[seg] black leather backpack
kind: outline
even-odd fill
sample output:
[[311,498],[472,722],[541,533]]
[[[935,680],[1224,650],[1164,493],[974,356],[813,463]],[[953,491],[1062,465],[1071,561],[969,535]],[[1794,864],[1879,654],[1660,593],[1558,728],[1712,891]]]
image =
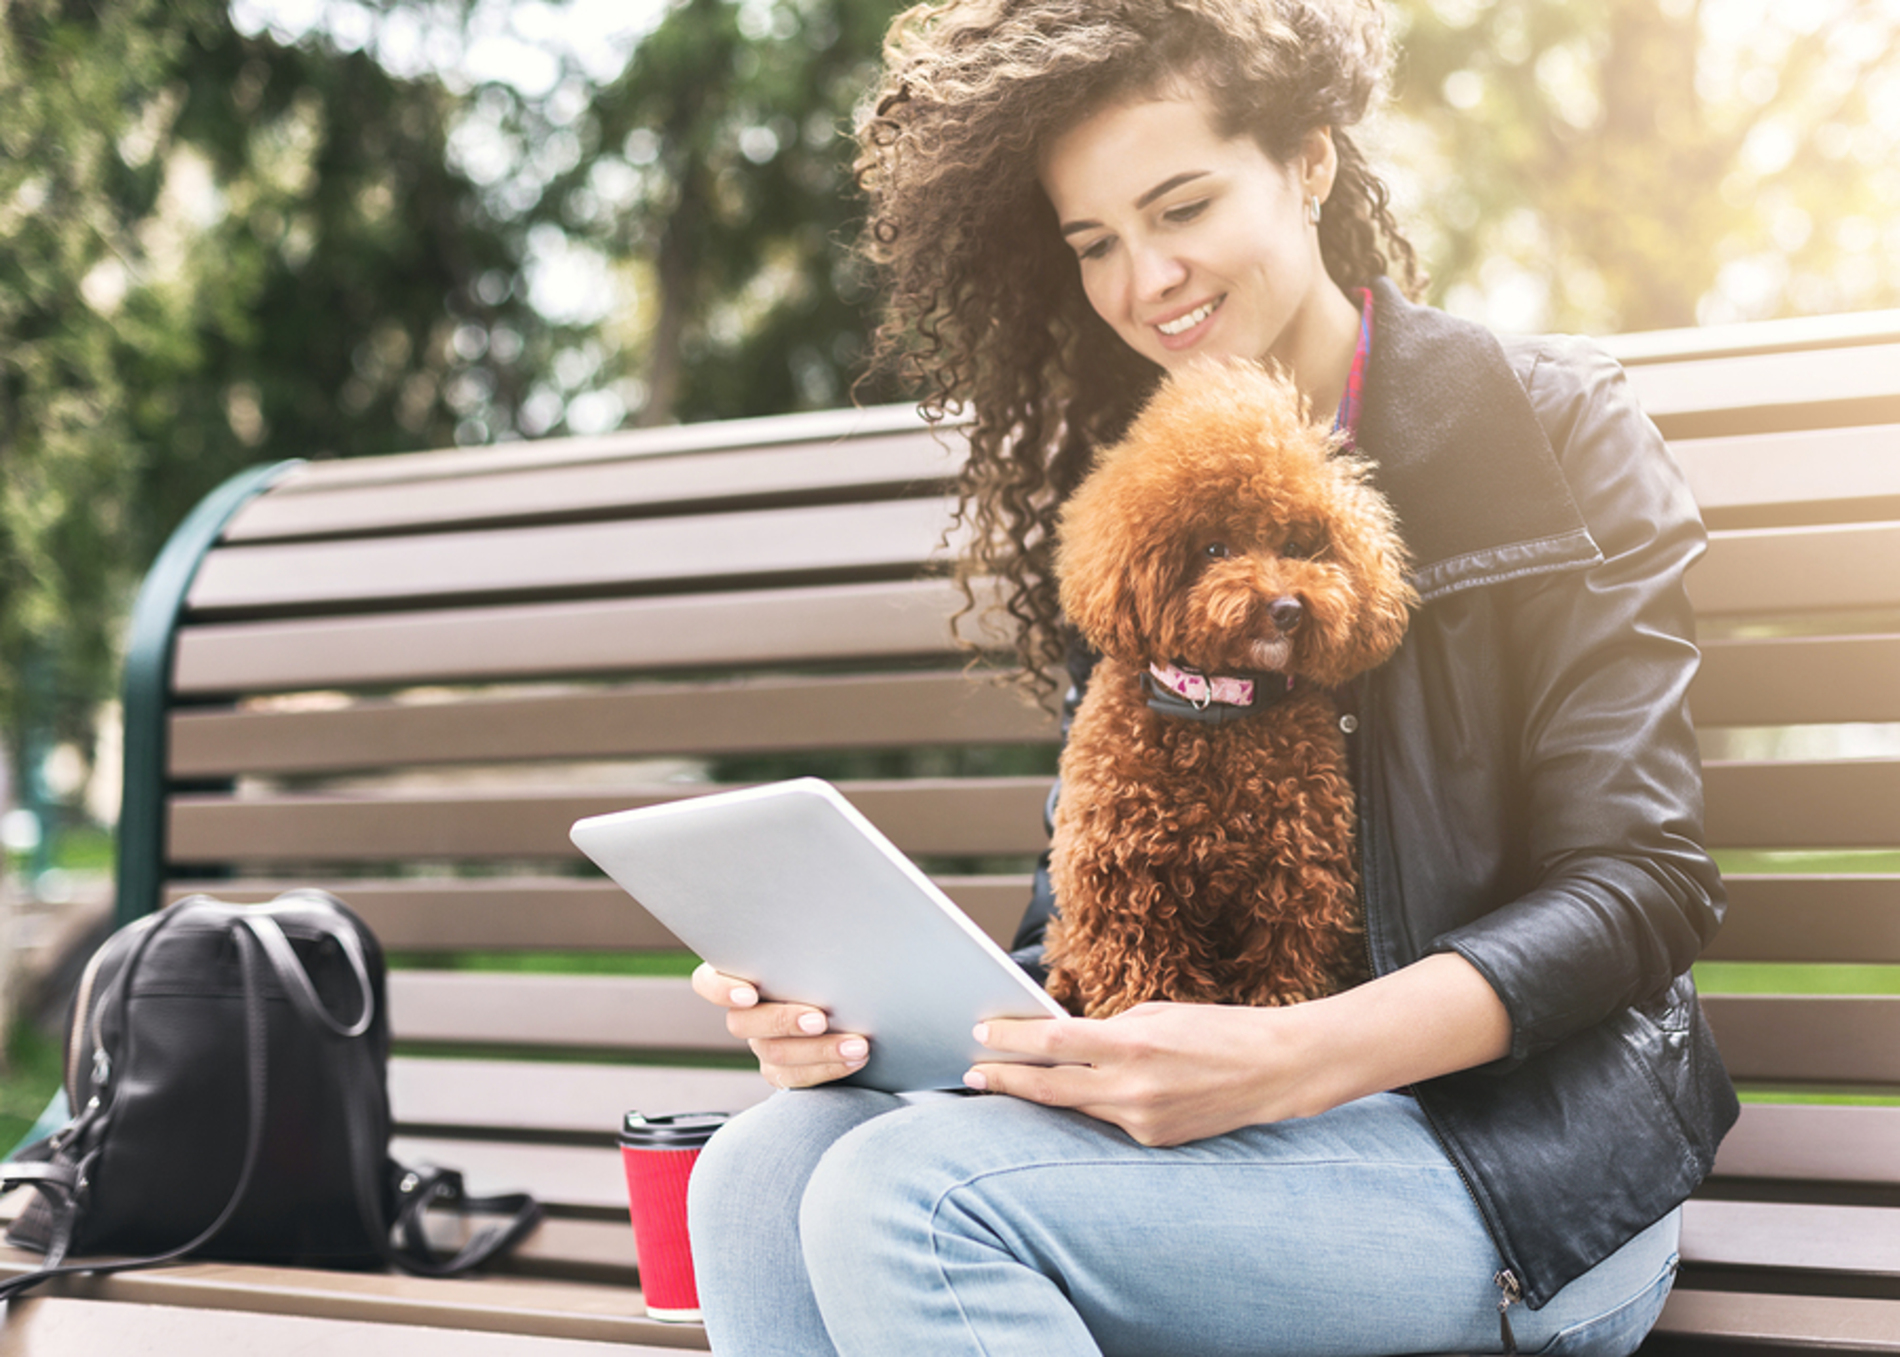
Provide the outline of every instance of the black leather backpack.
[[[304,889],[257,906],[193,897],[117,931],[94,955],[75,995],[67,1039],[65,1088],[74,1116],[63,1128],[0,1167],[7,1188],[28,1183],[40,1192],[7,1235],[8,1242],[45,1253],[45,1267],[0,1283],[0,1301],[61,1273],[118,1271],[186,1257],[355,1268],[390,1266],[442,1277],[472,1268],[518,1242],[540,1218],[540,1206],[525,1194],[468,1200],[453,1170],[404,1167],[389,1159],[390,1114],[386,1086],[388,1036],[382,951],[369,929],[334,896]],[[450,1258],[431,1249],[422,1229],[423,1210],[436,1203],[503,1215]],[[99,1254],[119,1255],[96,1265],[65,1260]]]

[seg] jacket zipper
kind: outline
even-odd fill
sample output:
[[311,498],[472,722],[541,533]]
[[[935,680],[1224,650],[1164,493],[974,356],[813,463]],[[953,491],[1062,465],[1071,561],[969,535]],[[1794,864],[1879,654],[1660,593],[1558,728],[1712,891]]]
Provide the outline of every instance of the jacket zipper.
[[[1407,1090],[1417,1104],[1447,1160],[1458,1175],[1501,1259],[1506,1256],[1499,1235],[1485,1212],[1482,1200],[1461,1161],[1456,1157],[1417,1085],[1409,1085]],[[1359,857],[1361,900],[1365,915],[1364,936],[1368,978],[1375,978],[1379,974],[1374,953],[1370,917],[1371,876],[1366,865],[1366,827],[1370,822],[1362,804],[1356,817],[1359,825],[1356,847]],[[1503,1353],[1517,1354],[1518,1350],[1507,1310],[1523,1298],[1521,1283],[1508,1263],[1492,1278],[1501,1295],[1497,1305]],[[1364,683],[1363,675],[1354,685],[1356,728],[1352,733],[1365,737],[1367,705],[1358,686]],[[1353,763],[1363,785],[1371,783],[1366,768],[1368,740],[1360,745],[1360,753]],[[1358,799],[1363,789],[1355,786],[1355,795]]]
[[1497,1306],[1499,1318],[1501,1339],[1504,1354],[1516,1354],[1518,1350],[1508,1315],[1509,1307],[1521,1298],[1522,1291],[1514,1272],[1507,1267],[1496,1274],[1493,1282],[1500,1288],[1501,1296]]

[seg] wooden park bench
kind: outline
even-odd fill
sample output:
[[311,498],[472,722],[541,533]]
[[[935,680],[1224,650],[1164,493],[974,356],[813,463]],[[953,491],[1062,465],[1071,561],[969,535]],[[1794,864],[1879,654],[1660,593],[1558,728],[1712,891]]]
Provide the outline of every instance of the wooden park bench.
[[[690,958],[617,889],[576,860],[566,830],[578,816],[805,772],[829,777],[1005,942],[1026,899],[1056,745],[1053,721],[1008,690],[969,672],[948,631],[956,596],[941,567],[957,438],[930,434],[909,410],[870,410],[415,455],[264,467],[209,496],[155,565],[137,609],[127,681],[127,772],[118,905],[124,919],[196,890],[258,900],[296,883],[326,886],[363,913],[390,950],[397,1155],[463,1168],[473,1192],[531,1189],[550,1216],[503,1269],[458,1281],[199,1263],[63,1284],[13,1306],[0,1351],[20,1355],[118,1350],[231,1354],[282,1349],[359,1354],[606,1354],[704,1347],[703,1330],[645,1317],[614,1136],[622,1113],[739,1109],[767,1092],[713,1010],[685,991]],[[1695,709],[1710,738],[1709,829],[1734,866],[1732,915],[1711,957],[1720,963],[1900,962],[1900,748],[1881,724],[1900,722],[1900,314],[1621,338],[1615,346],[1690,473],[1716,537],[1692,584],[1708,645]],[[1878,995],[1711,994],[1708,1010],[1738,1077],[1785,1100],[1752,1101],[1685,1227],[1685,1272],[1652,1346],[1658,1352],[1900,1347],[1900,985]],[[1864,743],[1772,748],[1776,727]],[[1874,863],[1786,856],[1817,849],[1889,851]],[[1837,1103],[1784,1101],[1816,1090],[1862,1096]],[[5,1252],[7,1274],[34,1260]]]

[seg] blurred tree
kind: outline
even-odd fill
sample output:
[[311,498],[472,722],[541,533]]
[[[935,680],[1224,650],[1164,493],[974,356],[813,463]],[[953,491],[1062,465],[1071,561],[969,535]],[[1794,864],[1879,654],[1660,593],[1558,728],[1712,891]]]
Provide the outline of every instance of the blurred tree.
[[[112,657],[106,625],[132,572],[124,547],[135,468],[129,457],[130,425],[113,318],[129,286],[124,253],[158,197],[161,172],[151,155],[167,111],[166,76],[185,44],[182,30],[169,31],[156,0],[83,7],[47,0],[13,0],[0,16],[0,274],[0,718],[9,750],[41,746],[48,728],[82,728],[90,702],[107,686]],[[26,695],[29,666],[62,698],[51,712]],[[15,786],[28,785],[27,769],[17,769]]]
[[[543,324],[521,295],[519,228],[493,220],[477,188],[447,161],[446,147],[457,104],[434,77],[405,79],[321,40],[290,47],[235,31],[223,0],[10,0],[0,11],[0,461],[0,741],[18,751],[28,726],[88,746],[92,709],[114,687],[117,631],[134,582],[175,523],[210,487],[262,457],[347,455],[482,440],[509,427]],[[50,677],[51,703],[28,703],[20,677],[30,656]]]
[[[758,414],[844,404],[856,373],[873,301],[850,253],[857,206],[848,133],[852,107],[871,85],[883,30],[899,5],[892,0],[678,0],[639,47],[622,76],[596,91],[571,127],[523,132],[530,143],[561,134],[575,139],[572,166],[551,179],[533,217],[599,249],[643,295],[601,358],[603,374],[637,377],[629,404],[638,423]],[[894,399],[896,392],[875,388],[864,399]]]
[[1422,239],[1442,299],[1512,326],[1624,330],[1900,305],[1900,4],[1880,0],[1400,0],[1402,72],[1394,148],[1417,197]]

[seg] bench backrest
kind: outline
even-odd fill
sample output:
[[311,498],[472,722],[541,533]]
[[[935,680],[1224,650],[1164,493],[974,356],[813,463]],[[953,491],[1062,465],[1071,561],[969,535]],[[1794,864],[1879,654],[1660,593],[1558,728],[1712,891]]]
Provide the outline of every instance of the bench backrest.
[[1618,344],[1632,378],[1687,471],[1713,535],[1708,556],[1690,576],[1704,660],[1691,700],[1704,750],[1708,840],[1724,864],[1731,911],[1700,969],[1706,1010],[1745,1099],[1744,1118],[1724,1145],[1701,1207],[1692,1262],[1705,1285],[1815,1291],[1900,1270],[1893,1211],[1866,1208],[1900,1206],[1900,316],[1890,314],[1628,338]]

